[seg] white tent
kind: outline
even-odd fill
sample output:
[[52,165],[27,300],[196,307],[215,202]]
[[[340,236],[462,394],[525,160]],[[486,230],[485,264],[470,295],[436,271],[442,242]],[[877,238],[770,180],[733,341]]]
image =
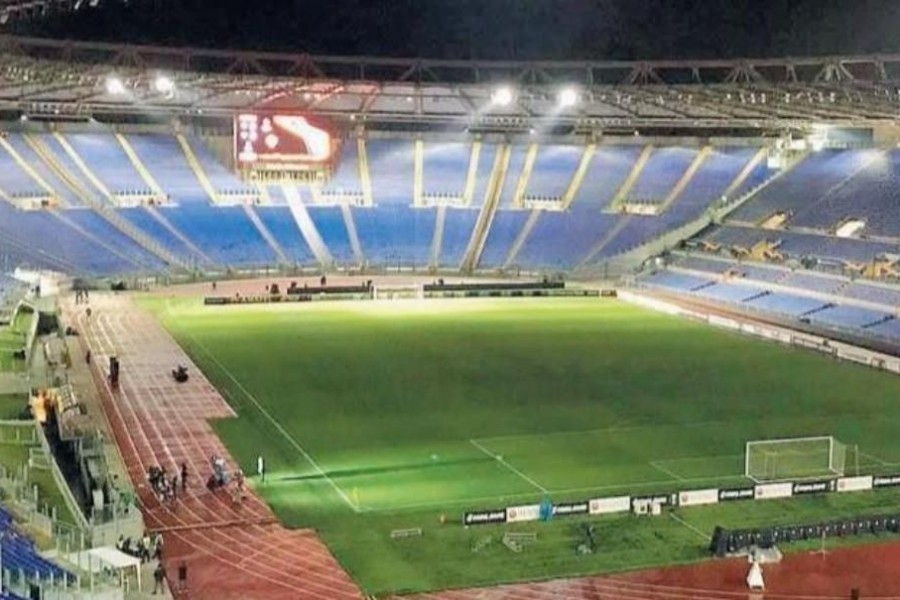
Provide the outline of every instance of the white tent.
[[118,550],[114,547],[100,547],[67,555],[66,560],[77,566],[82,570],[90,573],[92,577],[91,583],[93,588],[93,574],[101,572],[105,569],[113,569],[119,573],[121,583],[128,569],[134,568],[137,578],[138,590],[141,591],[141,560]]

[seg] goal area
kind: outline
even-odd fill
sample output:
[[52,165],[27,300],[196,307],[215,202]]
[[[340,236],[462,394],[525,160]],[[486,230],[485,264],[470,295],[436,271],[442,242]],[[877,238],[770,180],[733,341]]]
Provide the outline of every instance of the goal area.
[[756,482],[769,482],[844,475],[846,463],[847,447],[832,436],[820,436],[767,440],[747,441],[745,455],[745,476]]

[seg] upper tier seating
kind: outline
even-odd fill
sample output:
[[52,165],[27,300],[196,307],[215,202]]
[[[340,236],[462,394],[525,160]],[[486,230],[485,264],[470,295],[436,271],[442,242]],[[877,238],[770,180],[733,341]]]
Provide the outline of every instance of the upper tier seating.
[[369,140],[367,144],[368,161],[374,202],[377,205],[397,204],[409,206],[413,204],[414,198],[414,182],[415,162],[414,145],[413,141],[382,140]]
[[650,156],[642,172],[630,194],[630,200],[647,203],[661,203],[686,172],[688,168],[697,156],[699,150],[679,147],[656,148]]
[[756,224],[776,212],[792,213],[821,197],[859,171],[872,157],[871,151],[839,150],[825,150],[810,155],[792,170],[762,190],[746,204],[742,206],[729,216],[729,220]]
[[545,145],[539,147],[537,155],[525,193],[526,197],[541,198],[561,198],[566,191],[574,176],[584,153],[584,146]]
[[122,147],[114,136],[99,134],[90,134],[74,133],[64,137],[86,165],[111,193],[134,192],[149,192],[150,188],[133,165]]
[[212,201],[202,187],[194,172],[191,168],[177,139],[172,135],[142,134],[127,136],[129,142],[143,164],[166,194],[176,203],[195,202],[208,203]]
[[870,162],[844,185],[806,205],[798,208],[790,222],[792,226],[810,227],[828,231],[832,230],[842,221],[849,218],[862,219],[865,223],[864,235],[900,237],[900,151],[892,150],[888,152],[870,151]]
[[433,143],[425,142],[423,146],[423,192],[427,195],[432,194],[462,197],[465,190],[465,186],[472,149],[471,144],[459,143]]
[[258,193],[254,186],[244,181],[229,168],[215,157],[203,140],[193,137],[188,137],[187,140],[193,152],[214,190],[219,193],[235,195],[255,197]]

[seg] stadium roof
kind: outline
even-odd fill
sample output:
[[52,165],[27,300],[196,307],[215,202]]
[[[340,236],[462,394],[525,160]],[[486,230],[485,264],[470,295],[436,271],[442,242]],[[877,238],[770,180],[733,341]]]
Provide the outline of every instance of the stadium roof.
[[864,124],[900,117],[900,55],[840,56],[746,60],[635,61],[471,61],[332,56],[216,50],[65,41],[0,35],[0,110],[67,115],[116,114],[229,116],[243,110],[268,109],[310,111],[353,120],[488,124],[515,129],[555,124],[587,127],[670,126],[784,128],[819,124]]

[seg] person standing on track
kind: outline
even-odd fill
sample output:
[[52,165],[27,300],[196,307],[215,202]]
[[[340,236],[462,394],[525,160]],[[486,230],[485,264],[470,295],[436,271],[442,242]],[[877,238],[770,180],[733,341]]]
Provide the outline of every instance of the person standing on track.
[[182,561],[178,567],[178,591],[183,592],[187,590],[187,566],[185,561]]
[[153,573],[154,581],[154,586],[152,594],[156,595],[158,590],[163,593],[165,593],[165,588],[164,584],[165,576],[165,570],[161,561],[160,561],[157,566]]
[[188,468],[186,462],[182,462],[181,467],[181,482],[182,492],[186,491],[187,480],[188,474]]
[[258,455],[257,460],[257,474],[260,479],[260,483],[265,483],[265,465],[264,458],[260,455]]

